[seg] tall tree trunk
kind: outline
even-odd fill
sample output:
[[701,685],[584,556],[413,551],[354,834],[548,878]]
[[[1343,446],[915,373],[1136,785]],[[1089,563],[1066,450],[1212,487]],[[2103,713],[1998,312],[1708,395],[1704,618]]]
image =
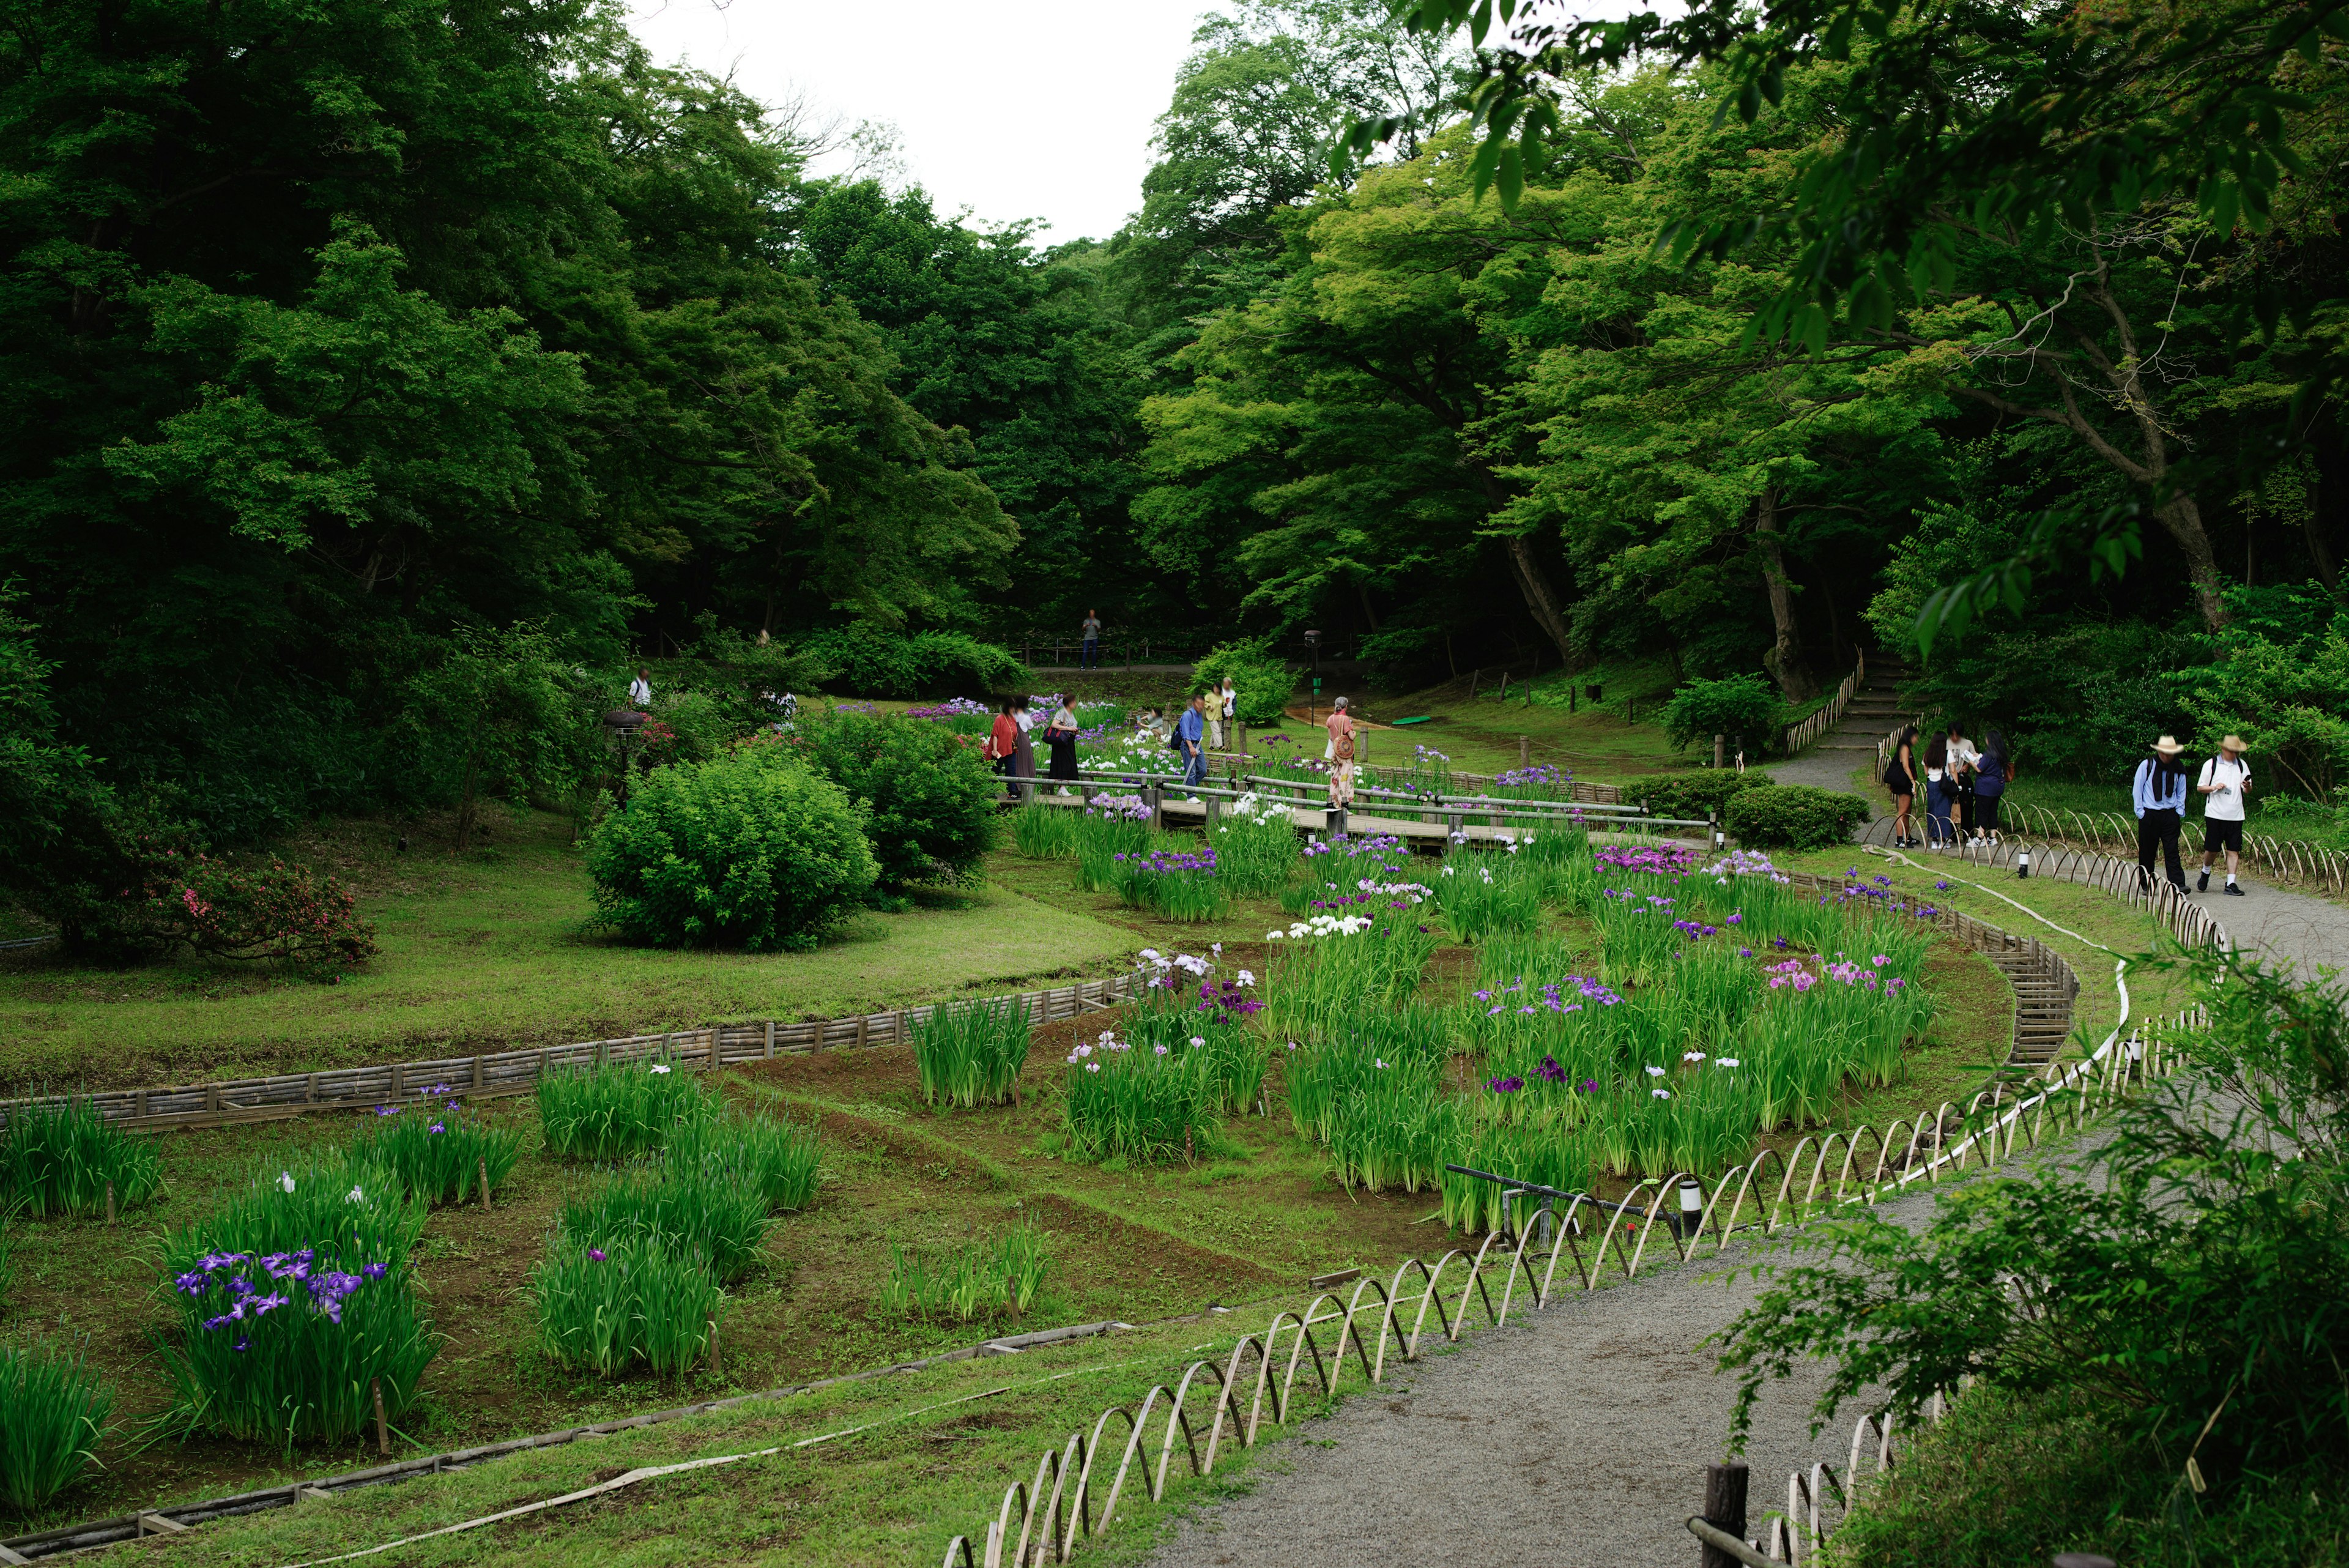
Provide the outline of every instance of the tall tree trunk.
[[1502,541],[1532,618],[1557,649],[1563,668],[1571,670],[1575,664],[1569,633],[1546,576],[1533,554],[1529,539],[1521,535],[1504,535]]
[[2340,588],[2338,566],[2331,547],[2333,518],[2349,502],[2349,455],[2343,452],[2337,434],[2327,429],[2315,442],[2315,479],[2307,486],[2307,505],[2303,516],[2303,529],[2313,566],[2327,591],[2338,595]]
[[2198,607],[2209,630],[2216,631],[2225,627],[2231,618],[2223,599],[2215,556],[2194,499],[2182,492],[2176,493],[2167,504],[2157,508],[2155,514],[2184,553]]
[[1816,695],[1818,688],[1804,653],[1794,605],[1794,588],[1785,568],[1778,488],[1767,485],[1757,500],[1754,530],[1775,633],[1775,646],[1764,660],[1788,701],[1806,701]]

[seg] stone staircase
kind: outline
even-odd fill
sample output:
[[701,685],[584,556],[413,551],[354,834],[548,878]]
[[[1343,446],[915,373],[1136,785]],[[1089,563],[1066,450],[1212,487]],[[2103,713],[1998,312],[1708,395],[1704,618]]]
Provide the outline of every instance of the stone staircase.
[[[1899,721],[1915,717],[1917,708],[1903,701],[1899,691],[1911,674],[1908,667],[1887,659],[1882,663],[1870,659],[1865,684],[1853,697],[1836,727],[1820,739],[1812,749],[1824,753],[1864,753],[1872,757],[1877,744]],[[1844,757],[1837,759],[1856,765],[1859,757]]]

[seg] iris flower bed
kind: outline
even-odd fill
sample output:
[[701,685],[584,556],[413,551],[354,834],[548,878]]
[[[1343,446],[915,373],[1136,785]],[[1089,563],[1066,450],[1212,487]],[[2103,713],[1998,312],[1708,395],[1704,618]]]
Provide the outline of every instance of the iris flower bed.
[[981,1240],[939,1252],[926,1252],[892,1243],[892,1269],[877,1297],[880,1310],[892,1315],[942,1319],[964,1324],[1004,1310],[1015,1318],[1030,1310],[1052,1263],[1040,1231],[1023,1223],[991,1241]]
[[1237,896],[1262,897],[1280,891],[1288,882],[1299,860],[1289,809],[1283,804],[1250,793],[1226,807],[1215,831],[1208,836],[1223,879]]
[[1024,1010],[972,1002],[938,1004],[926,1019],[914,1026],[911,1041],[924,1102],[966,1108],[1001,1104],[1015,1097],[1017,1077],[1027,1058],[1030,1041],[1030,1022]]
[[0,1501],[14,1514],[29,1514],[73,1482],[93,1463],[112,1407],[112,1393],[90,1368],[78,1347],[35,1344],[0,1344]]
[[112,1186],[118,1209],[125,1209],[150,1199],[162,1186],[160,1159],[151,1141],[134,1138],[101,1117],[88,1098],[73,1098],[59,1102],[37,1102],[12,1108],[0,1133],[0,1214],[19,1210],[36,1217],[52,1213],[104,1211],[108,1186]]
[[547,1147],[560,1156],[594,1160],[617,1159],[659,1148],[671,1129],[706,1113],[709,1105],[703,1086],[672,1056],[654,1059],[563,1068],[540,1075],[535,1095]]
[[429,1203],[461,1202],[478,1195],[485,1179],[492,1191],[504,1184],[522,1154],[521,1135],[485,1124],[443,1084],[419,1090],[417,1102],[377,1107],[378,1125],[372,1142],[372,1153],[396,1173],[408,1190]]
[[709,1357],[710,1327],[721,1311],[722,1291],[709,1267],[656,1236],[628,1236],[593,1242],[570,1235],[560,1236],[531,1277],[530,1287],[539,1305],[539,1347],[558,1367],[614,1377],[640,1364],[659,1376],[680,1375]]
[[1116,856],[1117,889],[1124,903],[1147,909],[1164,919],[1199,923],[1221,919],[1231,909],[1232,888],[1220,877],[1217,853],[1212,847],[1196,851],[1161,849]]

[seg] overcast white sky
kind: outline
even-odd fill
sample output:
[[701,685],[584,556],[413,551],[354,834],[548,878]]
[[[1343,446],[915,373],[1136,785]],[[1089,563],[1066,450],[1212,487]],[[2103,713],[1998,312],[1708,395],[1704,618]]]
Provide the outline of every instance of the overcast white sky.
[[1040,217],[1050,224],[1048,241],[1108,236],[1139,203],[1139,184],[1150,163],[1148,140],[1207,0],[898,0],[882,6],[820,0],[635,0],[632,25],[657,58],[729,75],[751,96],[772,103],[802,92],[813,106],[845,117],[895,124],[909,180],[930,191],[943,217],[967,207],[983,224]]

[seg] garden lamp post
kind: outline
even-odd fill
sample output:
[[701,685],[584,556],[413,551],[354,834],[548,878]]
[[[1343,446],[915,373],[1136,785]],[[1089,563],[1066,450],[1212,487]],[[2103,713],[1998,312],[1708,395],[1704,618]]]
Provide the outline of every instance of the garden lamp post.
[[621,760],[619,786],[616,798],[622,811],[627,807],[632,763],[632,742],[637,738],[640,728],[648,720],[649,714],[631,709],[622,708],[610,711],[604,714],[601,722],[607,734],[617,743]]
[[1317,629],[1308,629],[1302,635],[1308,649],[1311,673],[1309,703],[1309,723],[1317,722],[1318,699],[1320,683],[1319,673],[1319,656],[1322,634]]

